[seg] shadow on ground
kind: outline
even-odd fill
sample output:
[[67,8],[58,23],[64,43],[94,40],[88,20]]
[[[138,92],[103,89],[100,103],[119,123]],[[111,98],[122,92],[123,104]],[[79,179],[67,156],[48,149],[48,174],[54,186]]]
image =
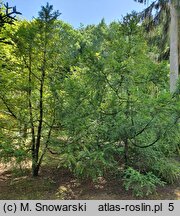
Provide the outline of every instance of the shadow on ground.
[[[98,179],[98,182],[94,183],[90,181],[82,182],[78,181],[71,173],[66,170],[58,169],[54,167],[43,166],[40,173],[39,177],[35,178],[31,177],[30,169],[25,169],[21,170],[6,168],[1,165],[0,174],[0,199],[3,200],[17,199],[28,200],[33,200],[37,199],[46,200],[64,199],[97,200],[133,200],[138,198],[132,196],[131,191],[126,192],[122,186],[122,183],[123,182],[111,179],[107,180],[102,177]],[[165,200],[180,200],[180,184],[176,184],[172,185],[168,185],[162,188],[158,188],[157,193],[153,195],[146,197],[140,198],[138,199]]]

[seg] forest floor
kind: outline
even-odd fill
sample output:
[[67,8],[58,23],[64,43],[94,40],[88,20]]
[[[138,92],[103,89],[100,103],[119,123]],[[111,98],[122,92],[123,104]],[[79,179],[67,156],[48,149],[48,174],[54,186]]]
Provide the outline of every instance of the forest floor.
[[61,169],[57,169],[57,166],[48,166],[46,165],[42,166],[39,177],[35,178],[31,177],[31,173],[29,168],[21,170],[6,166],[6,167],[2,164],[0,164],[0,200],[12,200],[16,199],[29,200],[53,200],[57,199],[82,200],[134,200],[141,199],[152,200],[180,200],[180,182],[173,185],[167,185],[164,187],[159,187],[156,194],[141,198],[133,197],[131,191],[126,192],[122,185],[121,181],[117,182],[117,180],[110,179],[99,178],[98,182],[94,183],[88,181],[84,182],[82,181],[78,181],[72,174],[67,171]]

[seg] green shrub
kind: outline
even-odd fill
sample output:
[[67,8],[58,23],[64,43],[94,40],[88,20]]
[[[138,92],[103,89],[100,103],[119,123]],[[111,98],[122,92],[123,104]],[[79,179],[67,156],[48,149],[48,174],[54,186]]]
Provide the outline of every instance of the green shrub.
[[146,173],[147,174],[142,174],[138,171],[133,169],[133,168],[130,167],[125,170],[124,178],[124,182],[123,184],[126,190],[132,190],[134,196],[137,196],[142,197],[156,192],[156,189],[157,185],[164,186],[165,184],[166,183],[160,180],[160,179],[150,172]]
[[165,181],[171,184],[172,184],[179,179],[180,179],[180,164],[177,164],[179,163],[175,161],[167,158],[164,158],[155,162],[152,168],[152,169],[154,173],[158,173],[156,174]]
[[108,173],[111,172],[117,172],[118,163],[116,160],[116,154],[122,154],[122,149],[120,148],[116,148],[112,145],[108,144],[104,144],[103,148],[93,146],[93,144],[86,147],[85,146],[80,149],[76,149],[74,145],[69,148],[69,152],[61,155],[62,159],[61,164],[58,165],[60,166],[64,166],[64,167],[69,169],[70,171],[74,173],[74,175],[80,179],[90,179],[94,181],[96,181],[99,176],[103,176]]

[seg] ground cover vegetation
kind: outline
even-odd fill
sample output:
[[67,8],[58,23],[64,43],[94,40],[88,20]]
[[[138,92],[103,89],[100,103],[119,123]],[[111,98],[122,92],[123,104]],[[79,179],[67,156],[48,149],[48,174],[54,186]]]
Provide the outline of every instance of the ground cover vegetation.
[[[23,173],[25,164],[31,164],[31,172],[33,177],[37,177],[41,171],[42,166],[56,163],[56,172],[61,175],[60,169],[67,170],[80,181],[87,181],[97,182],[103,178],[110,178],[124,188],[132,192],[134,196],[142,197],[155,193],[157,188],[177,183],[180,178],[180,130],[179,126],[180,112],[180,102],[179,98],[180,84],[176,86],[176,91],[169,93],[169,63],[167,58],[157,58],[159,50],[156,43],[152,44],[152,38],[147,35],[144,25],[136,13],[129,14],[118,22],[113,22],[107,25],[103,19],[98,25],[90,25],[76,29],[60,20],[60,11],[54,11],[52,5],[48,5],[42,7],[38,17],[30,21],[13,19],[13,23],[5,23],[1,25],[0,36],[6,43],[2,42],[0,52],[0,159],[3,164],[11,162],[15,163]],[[159,28],[153,34],[159,34]]]

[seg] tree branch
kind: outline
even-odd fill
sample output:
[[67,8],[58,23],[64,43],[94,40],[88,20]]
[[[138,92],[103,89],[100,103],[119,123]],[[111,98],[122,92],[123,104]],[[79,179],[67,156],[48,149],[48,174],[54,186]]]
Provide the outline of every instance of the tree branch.
[[6,102],[3,96],[0,96],[0,98],[3,102],[9,112],[9,114],[15,118],[17,120],[19,119],[17,117],[8,104],[7,101]]

